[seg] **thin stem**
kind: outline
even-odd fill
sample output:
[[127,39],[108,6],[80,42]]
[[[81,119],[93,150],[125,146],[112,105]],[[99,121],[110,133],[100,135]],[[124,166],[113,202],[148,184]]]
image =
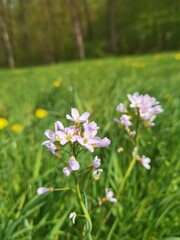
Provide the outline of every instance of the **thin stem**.
[[78,197],[79,202],[82,210],[85,216],[85,217],[88,222],[87,232],[89,239],[90,240],[92,239],[91,236],[90,232],[92,231],[92,222],[88,212],[82,198],[82,195],[81,195],[79,183],[77,178],[74,173],[74,175],[76,185],[76,193]]
[[113,224],[109,233],[107,237],[107,240],[111,240],[112,239],[112,235],[119,221],[119,220],[120,219],[116,218]]
[[75,192],[75,190],[71,188],[67,187],[68,188],[54,188],[53,191],[66,191],[70,190]]
[[64,149],[61,149],[61,151],[65,152],[70,155],[72,155],[70,152]]
[[133,168],[136,162],[136,156],[134,156],[131,161],[124,177],[123,178],[123,179],[119,187],[117,194],[117,198],[118,198],[121,192],[122,192],[126,181],[132,171]]
[[[119,198],[120,192],[121,194],[123,190],[127,179],[131,173],[134,166],[136,162],[137,152],[133,157],[125,174],[119,187],[117,194],[117,199]],[[138,117],[139,113],[137,114],[136,125],[136,134],[135,139],[133,143],[134,143],[135,147],[138,147],[138,140],[139,134],[138,136],[139,125],[139,121]],[[103,224],[105,224],[108,220],[111,215],[112,211],[112,206],[111,208],[106,216],[103,221]],[[99,237],[100,232],[99,232],[96,237]]]
[[[137,152],[133,154],[133,157],[129,165],[124,177],[123,178],[123,179],[119,187],[117,194],[117,198],[118,198],[120,194],[123,190],[125,183],[127,179],[131,173],[134,166],[136,162]],[[136,120],[136,129],[135,144],[134,144],[136,149],[137,147],[138,149],[138,134],[139,124],[139,120],[138,115],[139,117],[139,112],[138,112]]]
[[[92,222],[87,209],[82,198],[81,191],[80,192],[80,187],[77,174],[75,171],[73,174],[75,182],[75,189],[78,199],[79,203],[84,214],[84,216],[86,219],[86,226],[87,232],[84,237],[87,236],[89,240],[92,240],[91,234],[92,228]],[[71,145],[72,153],[75,158],[77,158],[77,157],[80,152],[80,151],[77,146],[76,143],[72,143]]]
[[135,138],[135,146],[137,146],[138,140],[138,136],[139,130],[138,132],[139,128],[139,110],[136,117],[136,124],[135,129],[136,133]]
[[[83,189],[84,199],[85,206],[88,212],[89,212],[88,209],[88,203],[85,191]],[[87,233],[88,235],[89,240],[92,240],[91,233],[90,231]],[[88,229],[89,224],[87,220],[86,223],[86,228]]]
[[[136,162],[136,156],[134,156],[131,161],[129,166],[124,177],[123,178],[123,179],[119,187],[117,194],[117,199],[118,199],[121,192],[122,192],[125,185],[125,183],[133,168]],[[103,222],[105,224],[109,218],[111,214],[112,210],[112,208],[111,208],[105,218]]]
[[[120,193],[122,192],[126,181],[132,171],[133,168],[136,162],[137,152],[133,154],[133,157],[124,176],[118,190],[117,197],[118,198]],[[133,149],[138,148],[138,135],[139,123],[139,119],[138,117],[139,113],[137,114],[136,123],[136,128],[135,143],[134,142],[135,148]]]

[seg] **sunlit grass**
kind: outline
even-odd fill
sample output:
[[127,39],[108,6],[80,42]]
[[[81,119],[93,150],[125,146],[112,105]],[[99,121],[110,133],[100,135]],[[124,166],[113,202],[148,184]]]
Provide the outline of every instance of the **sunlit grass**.
[[[69,213],[75,209],[76,205],[73,195],[69,193],[51,193],[40,197],[35,195],[38,186],[53,187],[67,187],[70,179],[62,174],[63,162],[54,158],[46,150],[42,148],[41,143],[45,140],[44,133],[45,129],[53,129],[54,121],[60,120],[64,121],[66,113],[70,113],[71,107],[77,107],[80,112],[87,111],[92,112],[92,119],[96,121],[101,128],[101,137],[108,136],[113,142],[107,150],[98,151],[103,163],[104,171],[100,180],[89,189],[98,197],[104,196],[104,187],[112,188],[115,193],[130,160],[132,147],[126,140],[124,134],[112,120],[116,115],[116,105],[126,99],[127,93],[132,93],[136,91],[156,97],[165,111],[157,117],[156,125],[144,140],[144,154],[150,157],[152,161],[152,169],[148,172],[137,164],[127,184],[126,188],[117,205],[113,205],[113,214],[106,224],[102,224],[107,210],[111,207],[110,203],[103,205],[92,214],[93,230],[92,234],[95,239],[151,240],[168,239],[180,236],[179,209],[180,204],[179,191],[180,179],[178,170],[180,166],[178,159],[180,148],[179,142],[180,124],[179,120],[180,114],[179,90],[180,76],[179,53],[162,54],[116,58],[78,62],[32,68],[27,68],[11,70],[0,70],[0,126],[1,145],[0,150],[0,239],[59,239],[80,239],[78,229],[82,227],[79,220],[74,226],[68,218]],[[81,158],[92,160],[90,155],[86,154]],[[119,222],[118,227],[113,228],[116,218]],[[117,151],[121,146],[125,151]],[[37,114],[37,110],[41,110],[40,115]],[[88,182],[82,182],[86,187]],[[95,200],[91,199],[95,205]]]

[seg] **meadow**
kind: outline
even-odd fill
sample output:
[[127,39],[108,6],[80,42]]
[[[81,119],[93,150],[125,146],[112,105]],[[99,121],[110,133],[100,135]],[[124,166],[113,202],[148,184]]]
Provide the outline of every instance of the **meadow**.
[[[97,122],[101,138],[108,137],[113,142],[105,149],[98,149],[94,154],[98,154],[102,161],[103,173],[99,181],[93,182],[89,187],[89,178],[83,179],[81,184],[87,189],[88,203],[96,205],[98,197],[103,196],[105,187],[112,189],[115,196],[120,183],[131,159],[132,147],[125,133],[113,120],[117,116],[116,107],[119,103],[127,100],[127,94],[137,92],[155,97],[160,103],[164,111],[156,118],[155,125],[142,140],[143,153],[151,159],[151,170],[148,170],[137,164],[128,178],[123,192],[115,204],[107,203],[95,208],[90,212],[93,224],[92,239],[99,240],[107,239],[118,240],[180,240],[180,193],[179,189],[180,183],[180,164],[179,160],[180,144],[179,138],[180,130],[180,88],[180,53],[171,52],[151,55],[131,56],[77,62],[63,63],[55,65],[24,68],[10,70],[0,69],[0,117],[7,120],[7,126],[0,126],[0,239],[38,240],[81,239],[82,220],[78,218],[74,226],[68,215],[78,206],[73,194],[69,192],[54,192],[46,194],[40,196],[36,194],[37,188],[42,186],[51,187],[66,187],[73,184],[71,178],[64,175],[62,171],[63,165],[61,159],[57,159],[42,146],[42,142],[46,140],[44,133],[46,129],[53,129],[55,121],[59,120],[67,125],[66,114],[70,114],[71,108],[75,107],[82,113],[86,111],[91,113],[90,119]],[[92,156],[87,152],[82,155],[82,161],[92,161]],[[38,116],[36,110],[43,109],[47,112],[47,116]],[[105,221],[106,216],[110,208],[112,212],[110,217]],[[125,149],[120,154],[117,149],[121,146]]]

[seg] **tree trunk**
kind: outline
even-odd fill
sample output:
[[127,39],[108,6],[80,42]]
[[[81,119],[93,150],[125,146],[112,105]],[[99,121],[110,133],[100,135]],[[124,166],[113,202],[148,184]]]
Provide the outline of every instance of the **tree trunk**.
[[4,47],[7,54],[8,65],[10,68],[14,68],[15,66],[14,58],[11,44],[7,26],[2,16],[0,14],[0,35],[4,44]]
[[43,2],[44,6],[45,16],[46,20],[45,21],[45,25],[47,30],[46,31],[46,41],[47,47],[44,55],[47,62],[48,63],[54,63],[55,61],[55,54],[54,37],[54,31],[56,27],[56,26],[54,22],[53,15],[53,1],[51,0],[47,0]]
[[110,40],[110,44],[112,52],[116,54],[118,50],[117,43],[117,39],[116,24],[115,20],[116,16],[116,0],[108,0],[108,4],[109,20],[109,26]]
[[81,21],[78,12],[78,4],[79,0],[70,0],[70,10],[72,22],[73,31],[75,38],[76,44],[78,51],[79,57],[80,59],[84,59],[85,55],[84,44],[82,28]]
[[88,29],[87,34],[88,39],[91,40],[92,40],[93,36],[92,24],[90,11],[89,10],[89,6],[87,0],[83,0],[84,9],[87,25]]

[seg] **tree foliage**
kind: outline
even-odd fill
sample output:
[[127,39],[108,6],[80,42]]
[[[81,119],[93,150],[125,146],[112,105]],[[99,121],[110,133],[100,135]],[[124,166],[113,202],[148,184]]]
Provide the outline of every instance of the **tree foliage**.
[[[103,0],[99,1],[91,0],[60,0],[56,1],[50,0],[32,0],[28,1],[20,0],[0,0],[0,10],[4,23],[7,27],[7,32],[9,36],[9,40],[10,48],[12,48],[16,66],[43,64],[58,62],[76,59],[102,57],[110,55],[131,54],[172,50],[177,50],[180,46],[178,37],[180,34],[180,30],[179,26],[180,22],[180,6],[178,0],[173,0],[169,2],[168,0],[161,0],[157,1],[153,0],[147,1],[140,0],[136,1],[124,0]],[[6,43],[4,42],[2,29],[0,29],[0,66],[10,66],[7,51]]]

